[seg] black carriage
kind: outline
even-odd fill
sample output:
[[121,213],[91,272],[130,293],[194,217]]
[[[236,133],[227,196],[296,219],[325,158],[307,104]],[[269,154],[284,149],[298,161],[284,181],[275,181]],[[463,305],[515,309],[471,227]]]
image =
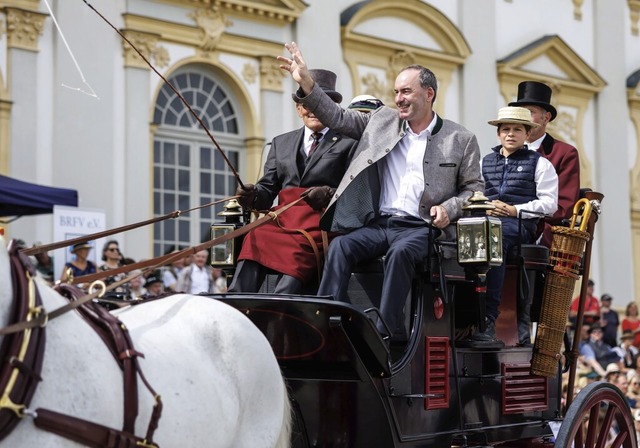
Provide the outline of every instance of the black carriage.
[[[566,446],[618,446],[632,448],[637,446],[635,430],[626,400],[620,391],[607,383],[595,383],[582,390],[573,402],[563,403],[561,372],[570,371],[569,397],[573,389],[577,343],[570,345],[566,335],[564,355],[558,362],[555,375],[541,376],[530,373],[534,346],[519,346],[516,313],[518,295],[527,294],[532,302],[532,321],[539,321],[541,299],[550,268],[548,248],[533,245],[521,246],[507,256],[508,266],[497,332],[505,347],[478,347],[464,343],[464,334],[471,325],[481,325],[482,289],[478,283],[478,276],[458,263],[456,243],[435,244],[433,255],[418,268],[405,308],[408,340],[384,340],[374,326],[382,278],[381,260],[374,260],[359,266],[352,276],[349,289],[351,303],[338,302],[329,297],[305,296],[277,296],[266,292],[259,294],[228,294],[222,299],[245,313],[263,332],[270,342],[289,386],[294,415],[293,447],[383,447],[516,446],[539,447]],[[590,241],[580,262],[580,269],[589,275]],[[588,221],[588,233],[593,234],[596,217],[594,213]],[[592,200],[599,201],[603,196],[591,192]]]

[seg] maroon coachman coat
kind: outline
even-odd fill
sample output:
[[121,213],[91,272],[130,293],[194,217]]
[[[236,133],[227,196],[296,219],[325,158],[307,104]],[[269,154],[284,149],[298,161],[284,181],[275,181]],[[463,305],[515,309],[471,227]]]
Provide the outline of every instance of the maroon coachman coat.
[[573,207],[579,198],[580,190],[580,167],[578,151],[575,147],[561,141],[556,140],[549,134],[547,134],[538,150],[540,154],[551,162],[555,169],[558,176],[558,208],[553,217],[545,219],[543,237],[542,242],[545,246],[550,247],[552,238],[551,231],[551,226],[560,225],[563,219],[572,217]]

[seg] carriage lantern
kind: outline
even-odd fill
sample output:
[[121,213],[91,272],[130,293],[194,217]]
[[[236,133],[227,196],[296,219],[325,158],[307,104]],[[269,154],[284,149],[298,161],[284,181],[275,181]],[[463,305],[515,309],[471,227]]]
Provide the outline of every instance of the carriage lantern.
[[[225,203],[223,210],[217,215],[224,217],[224,222],[214,223],[211,227],[211,239],[218,238],[230,232],[239,228],[243,225],[242,220],[242,210],[240,205],[236,199],[231,199]],[[235,265],[239,251],[239,244],[236,244],[236,239],[234,238],[212,247],[211,250],[211,265],[220,268],[229,268]]]
[[468,204],[462,207],[465,216],[458,220],[457,227],[458,263],[466,267],[475,267],[478,272],[484,269],[484,274],[492,266],[501,265],[503,260],[502,241],[502,224],[498,218],[486,216],[486,211],[495,208],[487,199],[482,192],[476,191],[470,199]]

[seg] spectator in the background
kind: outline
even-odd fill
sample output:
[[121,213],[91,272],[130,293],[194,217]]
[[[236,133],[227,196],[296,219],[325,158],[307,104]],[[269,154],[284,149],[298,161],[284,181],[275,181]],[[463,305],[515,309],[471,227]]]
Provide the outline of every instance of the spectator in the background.
[[635,370],[637,367],[638,349],[632,345],[633,339],[633,333],[630,331],[624,331],[621,337],[621,341],[619,346],[614,347],[614,349],[618,355],[622,358],[624,369],[630,369]]
[[143,298],[151,298],[156,297],[160,295],[164,292],[164,287],[161,272],[159,271],[155,271],[146,277],[146,281],[144,287],[147,291]]
[[597,361],[595,352],[594,351],[590,344],[591,327],[588,325],[582,325],[580,334],[581,340],[579,347],[579,361],[599,375],[600,377],[604,377],[606,373],[605,368]]
[[65,263],[60,279],[61,282],[66,282],[70,277],[70,273],[73,278],[96,273],[97,271],[96,265],[92,261],[88,260],[89,253],[92,248],[92,245],[88,243],[79,243],[72,246],[71,252],[75,255],[75,259],[73,261]]
[[601,320],[600,322],[603,328],[603,341],[613,347],[617,346],[617,338],[619,323],[619,317],[617,312],[611,309],[612,301],[612,296],[608,294],[603,294],[600,300],[601,304]]
[[[180,272],[183,270],[186,263],[187,258],[184,257],[172,262],[169,266],[165,267],[162,274],[163,284],[166,289],[171,291],[175,291],[175,290]],[[179,252],[177,250],[172,253]]]
[[196,253],[193,257],[193,262],[188,266],[183,269],[179,276],[176,288],[176,292],[182,292],[191,294],[195,294],[212,292],[213,283],[212,268],[206,264],[208,256],[208,250],[203,250]]
[[129,300],[136,300],[143,296],[147,292],[143,286],[145,280],[140,270],[133,270],[128,275],[139,274],[129,282]]
[[640,321],[638,317],[638,308],[636,302],[630,302],[627,306],[625,312],[625,317],[622,321],[621,326],[622,331],[631,331],[634,336],[633,344],[636,348],[640,348]]
[[[35,267],[38,272],[46,282],[50,284],[50,285],[54,283],[54,267],[53,258],[49,256],[48,252],[44,252],[36,255],[34,257],[36,261]],[[36,242],[33,247],[39,246],[41,244]]]
[[591,348],[595,356],[596,361],[604,368],[613,363],[617,364],[619,366],[621,363],[621,357],[614,351],[612,347],[602,341],[602,334],[603,336],[602,328],[597,322],[591,326],[589,333],[590,338],[587,345]]
[[[109,240],[104,244],[102,252],[102,260],[104,263],[99,267],[99,271],[105,272],[111,269],[119,268],[122,264],[122,254],[120,250],[118,241],[114,240]],[[129,298],[129,288],[128,284],[123,284],[111,291],[112,295],[114,293],[124,299]],[[115,275],[107,277],[104,281],[107,286],[126,278],[126,273],[120,273]]]
[[[594,284],[593,280],[589,279],[588,282],[586,295],[584,309],[584,314],[583,323],[589,325],[599,321],[600,319],[600,304],[598,300],[594,295]],[[569,314],[569,319],[575,326],[578,312],[579,302],[580,296],[576,296],[572,301]]]
[[211,292],[216,293],[223,293],[227,292],[228,287],[227,286],[227,277],[221,269],[217,268],[212,268],[212,274],[213,284]]

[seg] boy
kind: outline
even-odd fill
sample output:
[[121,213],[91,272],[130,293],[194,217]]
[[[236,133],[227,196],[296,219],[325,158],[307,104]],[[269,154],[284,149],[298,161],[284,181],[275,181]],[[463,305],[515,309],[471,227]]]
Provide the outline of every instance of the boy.
[[[492,148],[492,152],[482,159],[482,172],[485,182],[485,194],[496,208],[486,213],[492,216],[498,217],[502,222],[503,242],[503,253],[505,258],[511,247],[520,242],[524,244],[535,241],[537,222],[540,216],[524,213],[530,211],[551,215],[557,210],[558,194],[558,179],[552,164],[535,151],[529,150],[525,142],[529,137],[531,129],[538,126],[532,120],[530,110],[519,107],[504,107],[499,110],[498,119],[487,122],[497,127],[497,134],[501,145]],[[475,342],[496,344],[495,321],[498,316],[505,270],[504,260],[502,265],[491,268],[487,274],[487,289],[485,323],[486,327],[485,332],[476,332],[472,338]],[[520,344],[528,344],[528,335],[520,335]],[[521,236],[519,236],[518,216],[522,210]]]

